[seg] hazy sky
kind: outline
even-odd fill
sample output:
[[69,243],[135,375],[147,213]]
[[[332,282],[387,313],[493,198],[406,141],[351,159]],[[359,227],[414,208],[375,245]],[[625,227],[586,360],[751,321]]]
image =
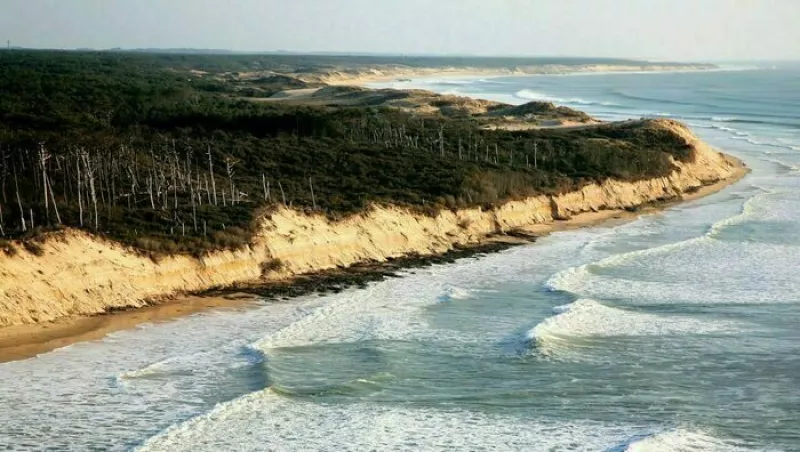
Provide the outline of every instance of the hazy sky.
[[557,56],[597,56],[687,60],[710,59],[800,59],[800,0],[0,0],[0,39],[19,46],[53,48],[148,48],[211,48],[250,51],[269,50],[318,51]]

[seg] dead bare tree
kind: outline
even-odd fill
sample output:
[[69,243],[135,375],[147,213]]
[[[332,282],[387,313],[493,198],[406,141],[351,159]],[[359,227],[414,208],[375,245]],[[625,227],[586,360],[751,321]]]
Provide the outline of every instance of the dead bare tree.
[[194,228],[194,232],[197,233],[198,229],[197,218],[197,212],[195,200],[195,193],[193,185],[190,180],[189,185],[192,210],[193,224]]
[[168,187],[167,176],[164,170],[164,165],[159,165],[159,170],[153,173],[158,177],[155,180],[157,181],[156,188],[156,194],[160,200],[163,194],[163,199],[161,209],[165,211],[167,210],[168,198]]
[[[94,229],[99,230],[99,221],[97,203],[97,196],[95,186],[95,181],[96,165],[88,152],[84,152],[82,155],[86,175],[89,182],[89,187],[91,199],[93,204],[94,216]],[[151,196],[151,203],[152,201],[152,194]]]
[[282,187],[280,180],[278,182],[281,193],[284,206],[285,207],[287,207],[287,203],[285,193]]
[[230,188],[231,196],[231,201],[232,205],[235,205],[237,201],[236,198],[235,185],[233,181],[233,177],[235,173],[234,166],[240,162],[240,161],[231,157],[225,157],[226,171],[228,176]]
[[317,210],[317,206],[316,204],[314,191],[311,177],[309,177],[309,183],[312,200],[312,205],[314,210]]
[[[175,140],[173,138],[172,143],[173,160],[172,169],[172,177],[173,199],[173,206],[174,210],[178,210],[178,189],[179,167],[179,159],[176,148],[175,144]],[[166,191],[169,191],[169,187],[167,187]]]
[[16,194],[17,201],[21,219],[21,226],[22,232],[26,232],[27,230],[25,217],[24,212],[23,204],[22,204],[18,181],[16,166],[16,162],[14,162],[13,165],[14,178]]
[[137,181],[134,169],[128,166],[127,170],[129,174],[131,184],[130,193],[128,197],[128,207],[131,208],[131,197],[132,199],[134,208],[136,205],[136,199]]
[[79,209],[79,223],[82,228],[84,225],[84,217],[82,197],[82,184],[83,178],[81,170],[81,158],[79,153],[76,159],[77,181],[77,193]]
[[47,176],[47,161],[51,158],[51,154],[46,150],[43,143],[39,143],[39,161],[41,169],[42,184],[44,196],[44,204],[47,218],[49,218],[49,194]]
[[213,202],[215,206],[218,205],[217,200],[217,192],[215,182],[213,163],[210,144],[209,144],[207,148],[207,153],[209,165],[209,170],[212,188],[213,192]]
[[53,192],[51,183],[50,182],[48,177],[46,180],[51,199],[52,199],[53,203],[54,210],[58,224],[61,225],[62,223],[61,219],[55,199]]
[[203,204],[203,199],[202,192],[203,186],[200,177],[199,170],[196,175],[196,191],[198,203],[201,207]]
[[147,182],[147,192],[149,196],[151,207],[151,209],[155,210],[155,206],[153,190],[153,180],[152,176],[148,176],[146,180]]

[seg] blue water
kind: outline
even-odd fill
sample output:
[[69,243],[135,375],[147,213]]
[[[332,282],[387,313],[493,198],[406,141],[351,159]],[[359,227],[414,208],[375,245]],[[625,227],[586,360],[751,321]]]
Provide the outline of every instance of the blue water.
[[800,450],[800,208],[800,71],[796,67],[707,73],[621,74],[423,80],[389,84],[520,103],[537,98],[573,106],[607,121],[645,116],[677,118],[689,123],[704,140],[744,160],[754,171],[741,182],[715,195],[626,223],[553,234],[532,245],[477,259],[408,272],[404,277],[325,297],[310,297],[243,311],[208,312],[165,324],[149,325],[19,362],[0,365],[0,444],[14,450],[68,449],[77,450],[468,450],[608,451]]

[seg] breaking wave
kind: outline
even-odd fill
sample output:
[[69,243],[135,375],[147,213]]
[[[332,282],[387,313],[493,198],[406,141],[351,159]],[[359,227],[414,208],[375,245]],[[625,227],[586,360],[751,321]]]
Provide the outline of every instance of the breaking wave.
[[218,406],[210,412],[170,428],[146,441],[138,450],[142,452],[154,451],[279,450],[489,450],[507,451],[524,450],[576,450],[613,452],[663,450],[679,452],[693,450],[736,450],[732,444],[705,434],[682,430],[666,431],[662,428],[586,421],[558,421],[521,418],[513,416],[456,409],[415,408],[407,405],[355,404],[320,404],[283,396],[273,389],[267,389]]
[[654,247],[610,256],[597,262],[568,268],[552,276],[545,284],[545,289],[556,292],[567,292],[579,295],[592,275],[592,270],[617,266],[648,256],[667,253],[676,250],[688,248],[709,240],[713,240],[724,228],[736,225],[755,217],[757,213],[756,207],[763,198],[775,194],[775,192],[759,187],[753,187],[761,191],[747,199],[743,204],[739,214],[716,222],[709,227],[703,235],[685,240]]
[[704,321],[682,316],[674,316],[658,315],[631,310],[610,307],[591,299],[580,299],[568,305],[555,307],[552,311],[555,315],[544,320],[527,333],[528,343],[544,356],[556,354],[558,348],[568,347],[571,340],[597,338],[620,337],[731,333],[740,330],[733,323]]
[[439,302],[448,302],[456,300],[463,300],[468,299],[473,297],[474,291],[453,286],[451,286],[446,288],[443,294],[439,298]]
[[658,451],[681,452],[694,452],[698,451],[711,452],[736,452],[749,450],[745,445],[723,440],[702,432],[682,429],[675,429],[667,431],[632,438],[627,442],[611,448],[605,452],[653,452]]
[[545,94],[527,89],[516,92],[515,97],[520,99],[537,101],[550,102],[558,104],[589,105],[614,106],[618,106],[620,105],[611,102],[595,101],[578,98],[562,98]]
[[[583,265],[576,265],[554,274],[545,282],[545,288],[551,291],[568,293],[576,297],[600,300],[612,300],[627,307],[650,309],[657,306],[672,310],[680,306],[690,306],[693,312],[711,305],[759,305],[792,303],[795,299],[786,295],[800,289],[800,284],[793,269],[798,265],[797,243],[791,230],[795,215],[791,211],[792,199],[781,191],[768,191],[762,190],[742,204],[740,213],[717,222],[707,228],[706,233],[688,239],[659,246],[618,254]],[[750,281],[746,286],[741,284],[742,280]]]

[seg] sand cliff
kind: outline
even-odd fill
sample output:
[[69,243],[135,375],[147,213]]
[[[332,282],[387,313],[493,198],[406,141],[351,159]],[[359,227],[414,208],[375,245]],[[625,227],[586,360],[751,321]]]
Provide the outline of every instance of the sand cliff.
[[664,125],[684,137],[694,148],[694,160],[687,163],[675,161],[675,169],[669,176],[635,182],[608,181],[585,186],[581,190],[556,196],[539,196],[506,203],[490,210],[477,208],[441,212],[434,218],[391,206],[374,206],[366,212],[333,223],[322,215],[309,215],[283,208],[263,219],[260,230],[249,247],[235,251],[219,251],[199,259],[188,256],[169,256],[155,261],[120,245],[77,230],[55,233],[42,245],[43,253],[35,256],[22,248],[15,256],[0,254],[0,326],[47,322],[70,316],[96,315],[110,310],[143,306],[165,298],[262,278],[275,279],[349,265],[370,260],[380,261],[413,253],[426,254],[441,253],[458,244],[476,243],[491,234],[516,229],[546,225],[588,212],[621,210],[661,200],[674,200],[701,187],[740,175],[744,172],[738,162],[715,151],[699,141],[686,128],[665,120]]

